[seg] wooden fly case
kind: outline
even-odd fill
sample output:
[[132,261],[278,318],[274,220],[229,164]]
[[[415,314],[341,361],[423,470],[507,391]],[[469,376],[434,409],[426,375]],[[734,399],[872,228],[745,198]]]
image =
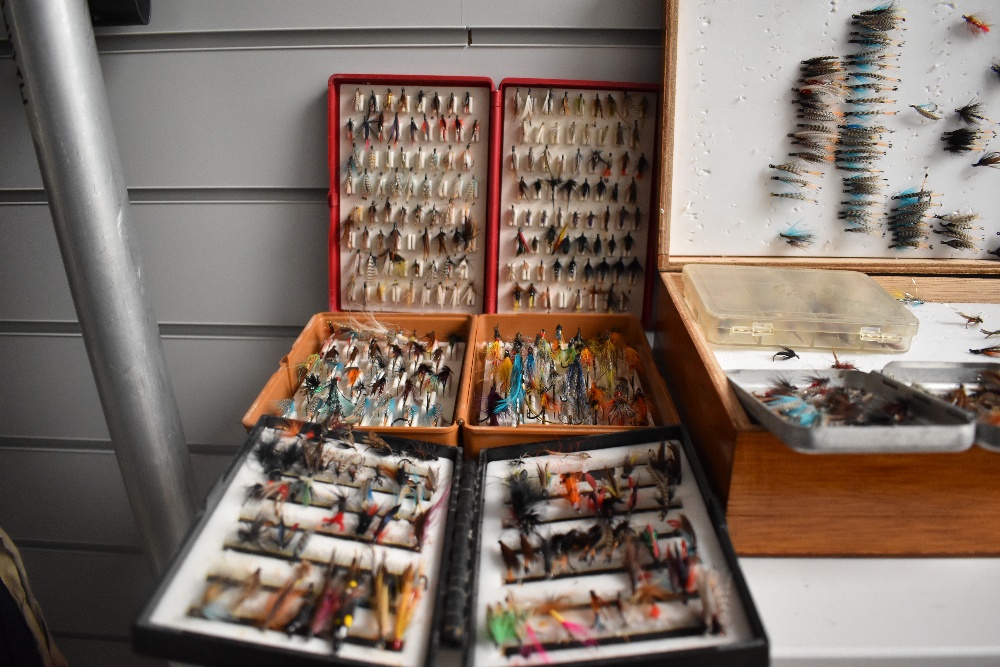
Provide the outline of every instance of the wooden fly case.
[[[641,321],[630,315],[569,315],[524,313],[519,315],[482,315],[477,318],[468,400],[463,417],[462,442],[468,456],[476,456],[482,448],[541,441],[555,438],[632,430],[638,427],[674,424],[679,422],[671,397],[656,369]],[[573,391],[573,378],[579,378],[583,388]],[[520,395],[520,403],[515,402],[512,395]],[[506,363],[511,374],[501,370]],[[618,350],[609,358],[611,349]]]
[[[957,453],[809,455],[794,451],[752,421],[740,403],[717,356],[719,350],[708,343],[685,300],[682,276],[665,272],[659,299],[654,347],[657,360],[673,387],[687,388],[673,394],[703,458],[713,486],[726,503],[727,519],[734,543],[740,555],[995,555],[1000,552],[1000,519],[993,510],[1000,501],[996,480],[1000,474],[1000,456],[978,446]],[[1000,286],[995,279],[875,276],[889,291],[912,292],[915,279],[922,300],[954,304],[1000,302]],[[834,361],[830,350],[799,351],[811,366],[827,369]],[[966,329],[957,314],[949,354],[968,356],[968,346],[956,348],[955,337],[983,335]],[[842,361],[861,365],[866,359],[863,353],[841,354]],[[776,363],[770,365],[775,375],[790,375],[793,371]],[[943,345],[922,358],[929,361],[946,353]],[[770,360],[773,349],[760,349],[759,354]],[[882,367],[892,355],[884,355],[875,365]],[[921,335],[919,331],[913,341],[920,346]],[[910,360],[912,352],[897,358]],[[810,374],[800,369],[799,378]]]
[[932,0],[884,3],[849,0],[831,6],[785,1],[758,7],[714,3],[709,0],[668,0],[665,9],[663,147],[664,162],[660,206],[665,215],[661,225],[659,263],[661,270],[701,261],[821,266],[879,273],[975,274],[994,271],[1000,223],[993,214],[990,156],[1000,145],[994,134],[1000,115],[1000,79],[993,67],[996,55],[992,37],[970,26],[971,7],[942,6]]
[[206,665],[433,665],[444,590],[441,580],[448,568],[450,532],[461,460],[457,449],[412,441],[329,431],[310,424],[290,428],[284,420],[261,418],[246,445],[210,495],[206,510],[190,533],[133,628],[133,644],[138,652],[164,658]]
[[725,525],[681,427],[667,427],[484,450],[479,458],[479,484],[476,503],[479,525],[474,546],[465,666],[529,664],[638,665],[681,664],[687,665],[768,664],[768,642],[727,537]]
[[656,231],[652,207],[658,185],[659,160],[657,151],[659,94],[656,86],[608,82],[525,79],[506,79],[499,85],[501,116],[495,149],[501,163],[494,205],[498,213],[497,253],[500,278],[497,285],[496,312],[626,313],[648,320],[655,257]]
[[329,287],[331,309],[361,311],[478,313],[490,310],[491,278],[495,273],[494,257],[487,251],[493,227],[490,203],[491,176],[494,170],[490,139],[493,126],[493,84],[488,78],[387,75],[335,75],[329,79],[329,148],[331,195]]
[[459,445],[459,421],[466,412],[472,357],[469,353],[475,323],[472,315],[453,314],[427,315],[399,313],[375,316],[339,312],[314,314],[242,420],[249,431],[261,415],[273,415],[295,420],[353,425],[358,431],[372,431],[382,434],[400,434],[405,427],[406,436],[443,445]]
[[[953,151],[946,133],[968,127],[986,139],[992,126],[965,120],[957,111],[978,100],[984,117],[1000,113],[1000,90],[989,40],[967,20],[969,9],[918,1],[882,5],[852,0],[831,8],[790,1],[753,9],[694,0],[670,0],[665,9],[663,148],[659,265],[654,351],[716,491],[725,502],[731,536],[740,555],[995,555],[1000,552],[1000,521],[992,510],[1000,499],[994,480],[1000,472],[1000,458],[978,446],[958,453],[809,455],[794,452],[752,421],[738,400],[725,373],[749,348],[711,345],[695,319],[680,268],[705,263],[856,270],[868,274],[917,314],[920,300],[947,310],[957,319],[948,339],[938,345],[925,344],[927,329],[919,330],[907,355],[881,355],[876,370],[893,360],[934,361],[942,355],[981,360],[966,351],[991,344],[970,340],[978,332],[953,311],[1000,302],[995,263],[997,221],[988,215],[992,194],[980,161],[989,151]],[[750,366],[786,373],[838,364],[830,347],[808,351],[792,346],[807,361],[771,362],[777,347],[759,348]],[[840,360],[861,366],[874,364],[875,353],[837,350]],[[861,142],[852,126],[882,126]],[[942,120],[933,120],[911,106],[937,110]],[[753,69],[733,66],[734,53],[739,62],[754,62]],[[814,93],[825,101],[818,105],[805,98]],[[899,13],[906,10],[905,32]]]

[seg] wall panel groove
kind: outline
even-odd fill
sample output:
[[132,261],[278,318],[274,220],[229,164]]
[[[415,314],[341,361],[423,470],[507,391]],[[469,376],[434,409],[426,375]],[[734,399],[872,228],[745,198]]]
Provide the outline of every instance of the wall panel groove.
[[[313,188],[193,188],[128,188],[129,202],[134,205],[176,203],[174,204],[197,203],[209,203],[224,204],[247,203],[263,204],[272,203],[305,203],[314,204],[327,202],[328,189]],[[47,200],[44,190],[40,188],[0,189],[0,205],[21,205],[32,204],[47,205]]]
[[[160,335],[165,339],[204,339],[208,340],[279,339],[283,340],[294,339],[301,331],[301,327],[294,326],[194,323],[181,323],[159,322]],[[79,322],[38,320],[0,320],[0,336],[58,336],[81,337],[82,333]]]
[[[50,448],[22,448],[5,446],[0,449],[0,459],[5,463],[0,469],[0,525],[20,547],[42,548],[55,551],[127,554],[141,556],[140,544],[115,456],[112,450],[89,450]],[[190,448],[199,504],[229,465],[238,448]],[[47,495],[39,494],[40,489],[53,490]],[[13,439],[4,438],[5,444]]]

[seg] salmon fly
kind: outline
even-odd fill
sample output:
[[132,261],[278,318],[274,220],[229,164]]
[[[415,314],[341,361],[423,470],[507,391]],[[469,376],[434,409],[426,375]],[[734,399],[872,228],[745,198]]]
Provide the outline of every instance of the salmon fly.
[[963,128],[965,127],[943,133],[942,140],[946,143],[945,150],[952,153],[963,153],[978,150],[983,150],[987,140],[996,136],[996,132],[982,130],[975,128]]
[[874,51],[883,50],[892,47],[901,46],[905,43],[891,36],[891,35],[879,32],[866,32],[852,31],[848,43],[858,44]]
[[470,202],[474,200],[478,197],[478,182],[474,174],[466,187],[464,195],[464,199],[466,202]]
[[793,358],[800,359],[799,355],[791,348],[786,346],[781,346],[779,351],[775,353],[772,357],[772,361],[779,360],[788,360]]
[[852,24],[857,25],[871,31],[880,32],[887,32],[899,28],[901,23],[905,21],[905,18],[901,16],[895,1],[892,1],[870,10],[863,11],[852,15]]
[[989,167],[1000,168],[1000,152],[992,151],[983,155],[977,162],[972,164],[973,167]]
[[874,140],[879,138],[884,134],[892,132],[888,128],[878,125],[865,125],[850,123],[836,126],[843,136],[861,138],[865,138]]
[[797,187],[818,190],[820,186],[804,179],[794,177],[782,176],[772,176],[771,180],[782,182]]
[[891,77],[874,71],[855,71],[850,73],[850,77],[863,80],[866,79],[871,79],[877,81],[885,81],[895,83],[899,83],[900,79]]
[[843,112],[844,116],[856,117],[875,116],[883,115],[887,116],[896,115],[899,111],[891,110],[876,109],[874,110],[854,110]]
[[595,119],[596,117],[604,118],[604,110],[602,101],[599,94],[595,94],[594,100],[592,104],[592,115]]
[[867,98],[848,98],[846,101],[847,104],[862,106],[884,104],[894,104],[896,100],[884,97],[869,97]]
[[632,178],[628,186],[626,186],[625,193],[625,199],[626,203],[633,204],[637,203],[637,183],[635,178]]
[[981,115],[982,107],[982,103],[974,100],[961,107],[954,110],[964,122],[971,124],[977,124],[980,122],[992,123],[989,119]]
[[934,121],[941,120],[944,116],[938,112],[939,106],[933,103],[920,104],[922,105],[911,104],[910,107],[914,109],[920,116]]
[[543,100],[542,111],[546,114],[551,114],[553,109],[554,103],[554,94],[551,88],[549,88]]
[[791,157],[795,157],[807,162],[814,164],[823,164],[834,160],[833,156],[826,154],[806,151],[804,152],[794,152],[787,154]]
[[782,198],[802,201],[812,203],[819,203],[816,199],[809,198],[802,194],[797,192],[787,193],[775,193],[771,192],[770,196],[778,198]]
[[955,312],[965,320],[965,328],[968,328],[970,326],[983,324],[984,321],[981,315],[972,316],[959,311]]
[[959,250],[978,251],[979,249],[977,242],[972,239],[961,237],[963,238],[951,238],[942,242],[942,244],[953,248]]
[[875,175],[858,175],[845,178],[841,181],[846,188],[842,192],[857,196],[872,195],[876,195],[880,193],[885,180]]
[[939,195],[935,192],[923,189],[923,184],[920,189],[913,188],[905,190],[891,197],[892,200],[906,200],[929,199]]
[[616,263],[612,267],[612,271],[614,275],[614,281],[616,284],[620,283],[622,277],[626,271],[626,267],[623,259],[619,258]]
[[800,119],[816,121],[833,122],[840,121],[845,116],[845,112],[840,111],[833,109],[820,109],[805,107],[801,107],[796,117]]
[[975,34],[984,34],[990,32],[991,26],[986,20],[979,16],[972,14],[967,15],[962,15],[962,19],[966,22],[968,29]]
[[774,169],[801,176],[804,175],[808,175],[821,176],[823,172],[807,170],[800,162],[787,162],[789,163],[773,164],[769,164],[768,167]]
[[840,361],[837,355],[835,350],[831,350],[834,358],[834,362],[831,368],[841,370],[857,370],[856,366],[850,362],[844,361]]
[[784,232],[779,233],[779,237],[794,248],[801,249],[809,247],[815,242],[816,238],[812,232],[802,229],[798,229],[798,223],[796,223]]

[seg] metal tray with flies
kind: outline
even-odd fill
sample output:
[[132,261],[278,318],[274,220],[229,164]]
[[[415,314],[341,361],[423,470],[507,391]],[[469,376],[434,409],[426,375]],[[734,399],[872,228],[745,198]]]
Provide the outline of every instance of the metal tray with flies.
[[[972,445],[975,435],[975,426],[972,416],[967,412],[879,373],[848,370],[793,374],[764,370],[734,370],[727,373],[731,384],[744,407],[760,424],[794,450],[811,453],[902,453],[963,451]],[[789,381],[798,386],[808,385],[818,377],[829,378],[829,385],[866,390],[881,402],[903,402],[908,405],[910,422],[904,424],[882,425],[833,425],[818,423],[812,426],[804,426],[784,418],[770,409],[754,393],[761,394],[774,386],[777,380]]]
[[[1000,374],[1000,363],[980,362],[892,362],[883,367],[882,374],[917,389],[921,389],[935,396],[951,391],[963,384],[967,390],[981,386],[981,375],[984,370]],[[1000,423],[992,423],[984,417],[970,411],[976,420],[976,443],[986,449],[1000,452]]]

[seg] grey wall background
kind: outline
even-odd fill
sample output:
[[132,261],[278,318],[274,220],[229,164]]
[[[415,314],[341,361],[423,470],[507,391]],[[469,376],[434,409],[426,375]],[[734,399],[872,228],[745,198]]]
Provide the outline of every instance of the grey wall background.
[[[134,214],[141,258],[202,494],[210,487],[244,439],[241,417],[311,314],[326,309],[327,221],[326,82],[334,72],[489,76],[496,83],[510,76],[656,82],[660,79],[661,7],[655,0],[616,3],[605,0],[448,0],[439,2],[312,0],[153,0],[150,26],[98,30],[98,47]],[[139,543],[87,361],[18,92],[9,43],[0,41],[0,524],[20,546],[32,584],[62,648],[74,665],[148,665],[161,663],[132,655],[127,644],[129,625],[151,589],[154,580]]]

